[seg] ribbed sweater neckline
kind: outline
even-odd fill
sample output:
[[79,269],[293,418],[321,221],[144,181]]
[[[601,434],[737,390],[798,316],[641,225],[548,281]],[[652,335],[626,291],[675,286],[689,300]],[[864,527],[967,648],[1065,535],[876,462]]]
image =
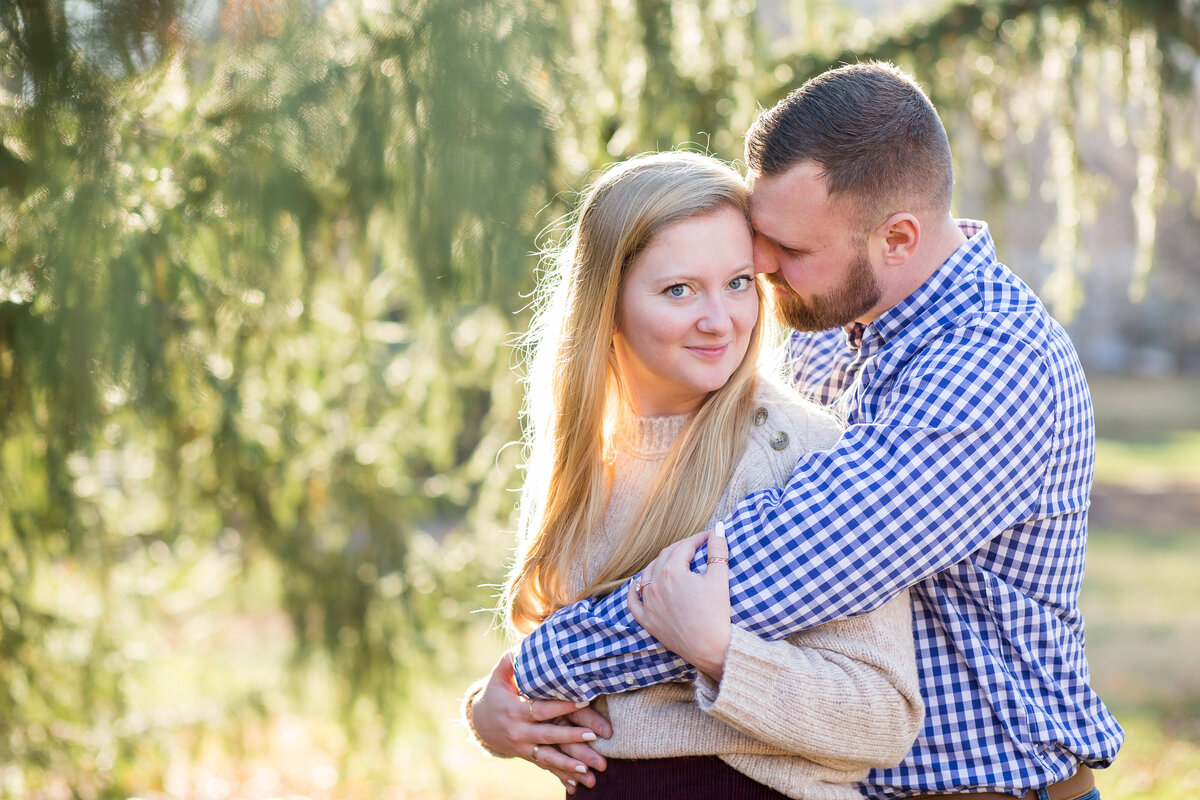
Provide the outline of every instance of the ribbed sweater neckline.
[[627,416],[620,424],[616,433],[615,442],[619,454],[642,458],[655,458],[663,456],[670,448],[690,418],[691,414],[647,417]]

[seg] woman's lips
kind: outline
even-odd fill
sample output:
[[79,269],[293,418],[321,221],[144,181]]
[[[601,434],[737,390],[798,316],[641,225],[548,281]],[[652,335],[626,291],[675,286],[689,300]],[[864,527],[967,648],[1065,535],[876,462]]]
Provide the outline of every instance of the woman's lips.
[[694,346],[686,348],[691,352],[703,358],[714,360],[719,360],[725,353],[730,345],[726,344],[715,347],[702,347]]

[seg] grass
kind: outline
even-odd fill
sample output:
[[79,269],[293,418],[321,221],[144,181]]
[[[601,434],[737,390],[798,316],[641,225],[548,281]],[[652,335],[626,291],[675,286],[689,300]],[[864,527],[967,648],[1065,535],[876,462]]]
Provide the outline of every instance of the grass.
[[1200,581],[1196,580],[1195,565],[1200,563],[1200,526],[1163,532],[1122,529],[1092,531],[1087,573],[1081,603],[1087,622],[1088,657],[1092,670],[1092,683],[1126,730],[1126,743],[1112,768],[1096,774],[1105,800],[1157,800],[1200,796],[1200,675],[1195,666],[1200,659]]
[[1193,490],[1200,490],[1200,430],[1186,430],[1161,435],[1154,439],[1127,440],[1115,438],[1100,438],[1097,442],[1097,458],[1095,480],[1097,485],[1119,485],[1134,489],[1155,491],[1183,486]]

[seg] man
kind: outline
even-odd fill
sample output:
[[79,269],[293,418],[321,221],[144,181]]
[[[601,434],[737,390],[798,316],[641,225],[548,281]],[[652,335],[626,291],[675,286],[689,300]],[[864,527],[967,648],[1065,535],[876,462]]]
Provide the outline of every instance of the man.
[[[772,285],[779,316],[798,331],[792,340],[797,386],[836,410],[850,426],[834,449],[802,457],[787,487],[749,496],[727,520],[733,623],[769,640],[875,608],[912,586],[915,644],[927,714],[922,732],[901,765],[873,771],[860,790],[873,799],[991,793],[1063,800],[1096,796],[1087,766],[1108,766],[1123,741],[1123,732],[1090,687],[1077,599],[1083,570],[1094,445],[1091,402],[1074,347],[1031,290],[998,261],[986,225],[949,216],[953,179],[948,141],[932,105],[911,78],[889,64],[843,66],[814,79],[760,116],[746,137],[757,267]],[[604,694],[695,677],[694,668],[651,638],[631,617],[627,585],[612,595],[562,608],[524,641],[513,660],[516,683],[530,697],[585,701]]]

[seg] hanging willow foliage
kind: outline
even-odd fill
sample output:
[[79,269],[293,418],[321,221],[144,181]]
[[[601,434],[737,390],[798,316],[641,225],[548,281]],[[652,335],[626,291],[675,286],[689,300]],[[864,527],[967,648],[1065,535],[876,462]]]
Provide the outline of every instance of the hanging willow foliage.
[[[320,653],[340,679],[346,729],[355,729],[356,697],[368,697],[384,721],[398,719],[406,672],[432,664],[442,636],[466,625],[468,610],[487,603],[468,531],[503,527],[515,453],[497,460],[500,445],[516,437],[519,402],[506,345],[530,263],[527,253],[548,184],[548,135],[541,106],[520,76],[537,41],[519,3],[441,1],[365,11],[331,7],[322,18],[284,4],[226,5],[212,42],[180,40],[180,8],[106,5],[95,16],[68,20],[56,3],[5,5],[0,51],[6,91],[1,107],[6,181],[0,193],[0,427],[0,549],[8,569],[0,577],[0,763],[24,765],[30,776],[69,776],[70,784],[122,796],[156,738],[145,735],[147,707],[129,705],[130,680],[156,643],[146,620],[184,623],[212,586],[229,586],[265,559],[279,566],[282,596],[301,660]],[[132,13],[130,28],[110,22]]]
[[168,732],[260,706],[165,710],[142,697],[138,675],[217,591],[251,591],[265,564],[276,573],[298,660],[329,663],[346,729],[401,716],[407,673],[425,668],[455,672],[456,637],[500,575],[517,471],[520,396],[508,347],[532,284],[538,231],[568,208],[591,170],[634,153],[688,143],[730,159],[740,156],[740,135],[760,108],[833,63],[878,56],[914,70],[945,114],[965,174],[975,170],[996,209],[1038,194],[1055,209],[1045,248],[1055,268],[1047,293],[1066,311],[1080,298],[1079,241],[1089,235],[1103,178],[1084,168],[1079,142],[1096,130],[1137,150],[1135,296],[1145,290],[1169,171],[1200,175],[1197,112],[1191,85],[1200,37],[1195,3],[997,2],[945,4],[921,17],[865,22],[827,3],[736,0],[416,0],[324,5],[285,0],[186,2],[16,0],[0,5],[0,559],[0,766],[0,796],[22,796],[30,786],[68,785],[83,796],[125,796],[162,777]]

